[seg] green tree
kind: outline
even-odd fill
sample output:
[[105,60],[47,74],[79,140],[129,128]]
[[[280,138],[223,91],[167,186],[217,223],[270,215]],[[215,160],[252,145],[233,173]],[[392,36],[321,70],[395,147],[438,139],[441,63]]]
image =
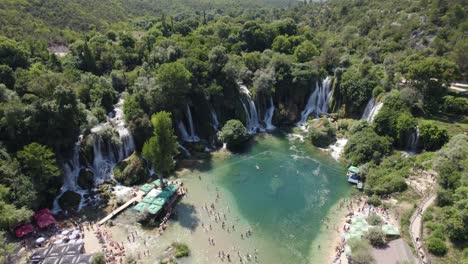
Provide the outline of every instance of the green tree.
[[344,152],[345,156],[352,164],[357,165],[363,164],[372,161],[379,164],[383,157],[391,153],[392,149],[392,144],[389,138],[377,135],[371,128],[365,128],[360,131],[352,135],[349,140],[345,147]]
[[372,246],[376,247],[380,247],[381,246],[385,243],[384,238],[385,236],[383,232],[381,227],[370,227],[368,231],[367,233],[366,231],[365,237],[369,242]]
[[440,128],[435,124],[431,122],[423,122],[419,127],[419,137],[421,144],[424,148],[424,149],[433,151],[440,148],[447,142],[449,138],[447,130],[443,128]]
[[28,54],[26,50],[20,44],[15,41],[2,36],[0,36],[0,65],[2,64],[7,65],[15,70],[18,67],[28,67]]
[[294,51],[294,55],[297,61],[302,63],[310,61],[315,56],[319,55],[319,52],[316,46],[310,41],[305,41],[296,47]]
[[448,250],[448,249],[444,241],[441,239],[437,237],[430,237],[427,242],[427,247],[429,252],[435,255],[441,256],[446,254]]
[[14,88],[15,81],[15,77],[13,71],[9,66],[5,65],[0,65],[0,83],[2,83],[9,88],[12,89]]
[[7,257],[8,255],[13,253],[16,247],[16,245],[7,241],[6,237],[5,232],[0,232],[0,263],[7,263]]
[[226,122],[221,131],[221,136],[223,140],[227,145],[230,148],[238,147],[241,143],[245,142],[249,137],[247,131],[247,130],[243,124],[238,120],[230,120]]
[[[158,68],[156,72],[156,84],[160,87],[162,95],[162,101],[166,109],[175,109],[188,99],[186,97],[189,91],[190,87],[191,74],[184,66],[184,65],[178,62],[172,63],[167,63]],[[157,93],[152,96],[159,96]]]
[[0,228],[5,229],[10,228],[18,224],[23,223],[29,221],[33,214],[33,212],[25,207],[20,208],[16,208],[8,199],[9,189],[2,185],[0,185]]
[[106,262],[105,255],[102,253],[96,253],[95,255],[94,253],[91,264],[105,264]]
[[58,191],[58,186],[57,182],[61,182],[58,179],[61,173],[57,165],[55,155],[49,148],[38,143],[31,143],[18,152],[16,155],[21,166],[22,173],[28,177],[33,182],[34,188],[38,194],[44,194],[37,197],[38,199],[37,204],[43,204]]
[[272,44],[272,46],[273,50],[279,52],[287,54],[291,54],[292,52],[292,44],[287,36],[280,35],[275,38]]
[[164,186],[163,180],[163,176],[171,171],[174,167],[174,157],[177,153],[178,144],[174,132],[172,125],[171,114],[163,111],[157,113],[152,116],[151,120],[153,127],[153,136],[144,143],[142,152],[144,156],[150,164],[154,171],[158,172],[161,183],[161,186]]

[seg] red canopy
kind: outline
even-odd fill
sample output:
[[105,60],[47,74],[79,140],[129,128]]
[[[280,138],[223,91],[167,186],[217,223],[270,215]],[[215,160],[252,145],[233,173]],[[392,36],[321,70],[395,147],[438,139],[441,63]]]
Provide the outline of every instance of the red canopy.
[[52,224],[56,224],[56,220],[55,219],[52,215],[49,209],[45,208],[35,213],[34,217],[39,227],[42,228],[48,226]]
[[15,232],[17,238],[20,238],[30,233],[34,232],[34,228],[31,224],[28,224],[21,226],[16,229]]

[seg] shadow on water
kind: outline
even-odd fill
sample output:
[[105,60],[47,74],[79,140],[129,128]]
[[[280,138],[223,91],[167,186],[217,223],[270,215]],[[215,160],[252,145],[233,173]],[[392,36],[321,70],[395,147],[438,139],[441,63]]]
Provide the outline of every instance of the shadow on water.
[[193,231],[197,228],[200,222],[200,220],[196,215],[196,210],[195,206],[188,204],[180,202],[176,207],[175,213],[172,217],[173,220],[179,222],[180,226],[181,226],[190,230]]

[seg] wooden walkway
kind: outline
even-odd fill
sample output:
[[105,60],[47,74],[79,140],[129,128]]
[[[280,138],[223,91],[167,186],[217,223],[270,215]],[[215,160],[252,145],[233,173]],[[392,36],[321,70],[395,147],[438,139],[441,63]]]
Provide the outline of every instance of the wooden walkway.
[[113,211],[108,215],[98,222],[98,224],[99,226],[103,224],[124,210],[131,205],[142,200],[145,194],[143,191],[139,190],[138,189],[137,195]]

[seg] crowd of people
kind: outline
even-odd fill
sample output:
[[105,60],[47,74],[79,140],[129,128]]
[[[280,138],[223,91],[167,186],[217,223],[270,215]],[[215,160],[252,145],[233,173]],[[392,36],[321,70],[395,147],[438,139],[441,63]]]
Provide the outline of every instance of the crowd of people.
[[[250,228],[246,230],[239,230],[233,222],[236,220],[230,215],[229,205],[224,209],[221,203],[221,195],[216,187],[216,197],[214,201],[209,203],[205,203],[201,206],[203,213],[206,213],[207,218],[205,218],[201,224],[201,226],[208,235],[207,241],[209,246],[214,247],[218,247],[220,248],[217,253],[217,258],[221,261],[233,262],[240,261],[238,263],[259,262],[258,250],[255,248],[253,253],[248,252],[242,253],[240,248],[233,246],[227,249],[223,247],[222,243],[216,243],[214,235],[218,233],[212,231],[216,228],[233,235],[237,233],[241,239],[248,239],[253,236],[253,232]],[[201,176],[198,180],[202,180]]]

